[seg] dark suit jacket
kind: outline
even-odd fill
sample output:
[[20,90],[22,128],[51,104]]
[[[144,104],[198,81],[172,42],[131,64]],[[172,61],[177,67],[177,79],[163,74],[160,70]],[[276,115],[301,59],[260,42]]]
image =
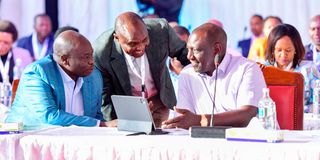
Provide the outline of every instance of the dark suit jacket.
[[305,55],[304,59],[306,60],[310,60],[313,61],[313,55],[312,46],[313,46],[311,43],[305,46]]
[[245,39],[238,42],[238,48],[241,48],[241,52],[243,56],[244,57],[248,58],[247,57],[249,53],[251,42],[251,38],[247,39]]
[[[147,27],[150,40],[150,44],[145,51],[147,55],[150,67],[150,70],[156,87],[160,96],[162,103],[171,109],[176,103],[176,98],[173,87],[166,64],[166,60],[168,56],[173,57],[177,57],[183,65],[190,63],[186,56],[187,56],[187,50],[184,42],[179,39],[175,32],[168,24],[166,20],[162,19],[145,19],[144,21]],[[132,95],[130,80],[123,51],[119,43],[113,38],[114,28],[103,33],[96,41],[94,45],[94,55],[96,67],[102,72],[104,83],[102,109],[106,120],[116,119],[116,117],[111,100],[111,95]]]
[[[34,59],[35,59],[34,52],[33,53],[32,38],[32,33],[30,36],[24,37],[18,40],[17,43],[17,47],[23,48],[28,50],[33,58]],[[45,55],[48,55],[53,53],[53,43],[54,39],[53,34],[50,34],[49,37],[49,42],[48,49]]]

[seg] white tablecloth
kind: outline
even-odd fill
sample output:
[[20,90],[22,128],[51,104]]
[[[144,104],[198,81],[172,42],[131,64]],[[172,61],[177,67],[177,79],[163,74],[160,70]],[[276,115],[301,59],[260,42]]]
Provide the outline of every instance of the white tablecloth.
[[303,125],[304,130],[320,130],[320,119],[312,116],[313,115],[309,113],[305,113],[304,116],[304,127]]
[[200,139],[192,138],[187,135],[162,135],[152,136],[148,135],[130,136],[125,136],[125,132],[117,132],[116,129],[104,128],[68,127],[62,127],[39,132],[31,135],[24,136],[20,139],[21,153],[25,159],[44,159],[48,160],[53,159],[103,159],[150,159],[154,160],[161,159],[215,159],[238,160],[259,159],[263,160],[278,159],[296,160],[305,159],[307,160],[320,159],[320,131],[298,131],[292,132],[286,131],[285,136],[285,142],[279,143],[236,142],[223,139]]

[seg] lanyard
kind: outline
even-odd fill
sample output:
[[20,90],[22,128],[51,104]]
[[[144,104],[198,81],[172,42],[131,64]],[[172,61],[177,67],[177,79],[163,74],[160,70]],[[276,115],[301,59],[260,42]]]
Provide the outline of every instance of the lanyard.
[[145,82],[145,61],[146,57],[144,53],[140,58],[141,58],[141,66],[140,64],[141,69],[140,67],[141,74],[139,74],[138,70],[133,63],[133,61],[131,60],[128,61],[128,63],[130,67],[133,71],[141,80],[141,87],[142,97],[146,98],[145,91],[146,91]]
[[35,32],[32,36],[32,45],[34,53],[35,60],[37,60],[45,56],[46,53],[48,49],[49,38],[46,38],[43,44],[43,46],[40,53],[39,52],[39,46],[36,34]]
[[0,70],[3,81],[5,80],[5,78],[9,76],[10,58],[11,60],[12,54],[11,50],[8,54],[7,58],[5,62],[5,63],[4,65],[1,59],[0,62]]

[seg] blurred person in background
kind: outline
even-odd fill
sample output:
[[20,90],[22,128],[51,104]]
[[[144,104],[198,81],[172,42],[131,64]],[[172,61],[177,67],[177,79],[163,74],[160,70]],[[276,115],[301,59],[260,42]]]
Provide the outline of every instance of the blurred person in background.
[[280,24],[282,24],[282,20],[278,17],[274,16],[269,16],[264,19],[263,27],[263,31],[264,37],[256,39],[255,39],[250,48],[250,50],[247,58],[254,61],[258,62],[265,63],[266,59],[265,52],[266,52],[268,37],[269,34],[273,28]]
[[9,76],[9,81],[12,82],[14,78],[14,76],[13,69],[16,64],[16,63],[20,63],[20,69],[24,69],[28,64],[32,63],[33,60],[28,50],[26,50],[22,48],[17,47],[13,47],[13,44],[16,40],[18,36],[18,33],[16,28],[12,22],[4,20],[0,20],[0,54],[1,58],[0,65],[0,71],[1,73],[0,78],[0,82],[4,82],[3,81],[6,76]]
[[306,52],[305,58],[306,60],[310,60],[314,62],[318,69],[319,72],[320,70],[320,15],[315,15],[310,21],[309,27],[309,31],[310,37],[312,42],[309,44],[305,46]]
[[316,67],[312,61],[307,61],[303,60],[305,54],[305,50],[299,33],[293,25],[287,24],[283,24],[277,26],[273,29],[269,35],[268,40],[266,51],[266,65],[271,65],[283,70],[288,71],[300,72],[304,77],[304,96],[305,100],[304,103],[305,109],[304,107],[305,112],[310,112],[313,100],[313,89],[315,86],[315,81],[320,78],[320,75]]
[[[244,57],[248,57],[249,51],[252,43],[255,39],[260,38],[263,36],[263,19],[261,15],[255,14],[250,19],[250,27],[252,35],[250,38],[246,39],[244,39],[238,42],[238,46],[241,50],[241,52]],[[246,27],[244,32],[246,32],[247,28]]]
[[45,14],[39,14],[35,16],[34,21],[34,32],[30,36],[24,37],[18,40],[17,45],[19,47],[27,49],[31,54],[34,60],[37,60],[42,58],[49,54],[52,54],[53,44],[54,38],[52,32],[51,34],[52,30],[51,20],[49,16]]

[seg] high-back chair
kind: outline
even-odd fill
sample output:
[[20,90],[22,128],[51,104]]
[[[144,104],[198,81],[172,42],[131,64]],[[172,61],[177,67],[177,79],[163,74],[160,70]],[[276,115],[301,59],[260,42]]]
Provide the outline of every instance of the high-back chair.
[[14,100],[18,86],[20,80],[18,79],[17,79],[13,81],[12,85],[12,89],[11,104],[12,104]]
[[277,114],[277,118],[279,125],[281,129],[296,130],[303,130],[303,116],[304,112],[303,108],[304,104],[304,79],[301,73],[295,72],[284,71],[279,69],[272,66],[267,66],[259,64],[264,76],[267,86],[270,90],[270,97],[275,101]]

